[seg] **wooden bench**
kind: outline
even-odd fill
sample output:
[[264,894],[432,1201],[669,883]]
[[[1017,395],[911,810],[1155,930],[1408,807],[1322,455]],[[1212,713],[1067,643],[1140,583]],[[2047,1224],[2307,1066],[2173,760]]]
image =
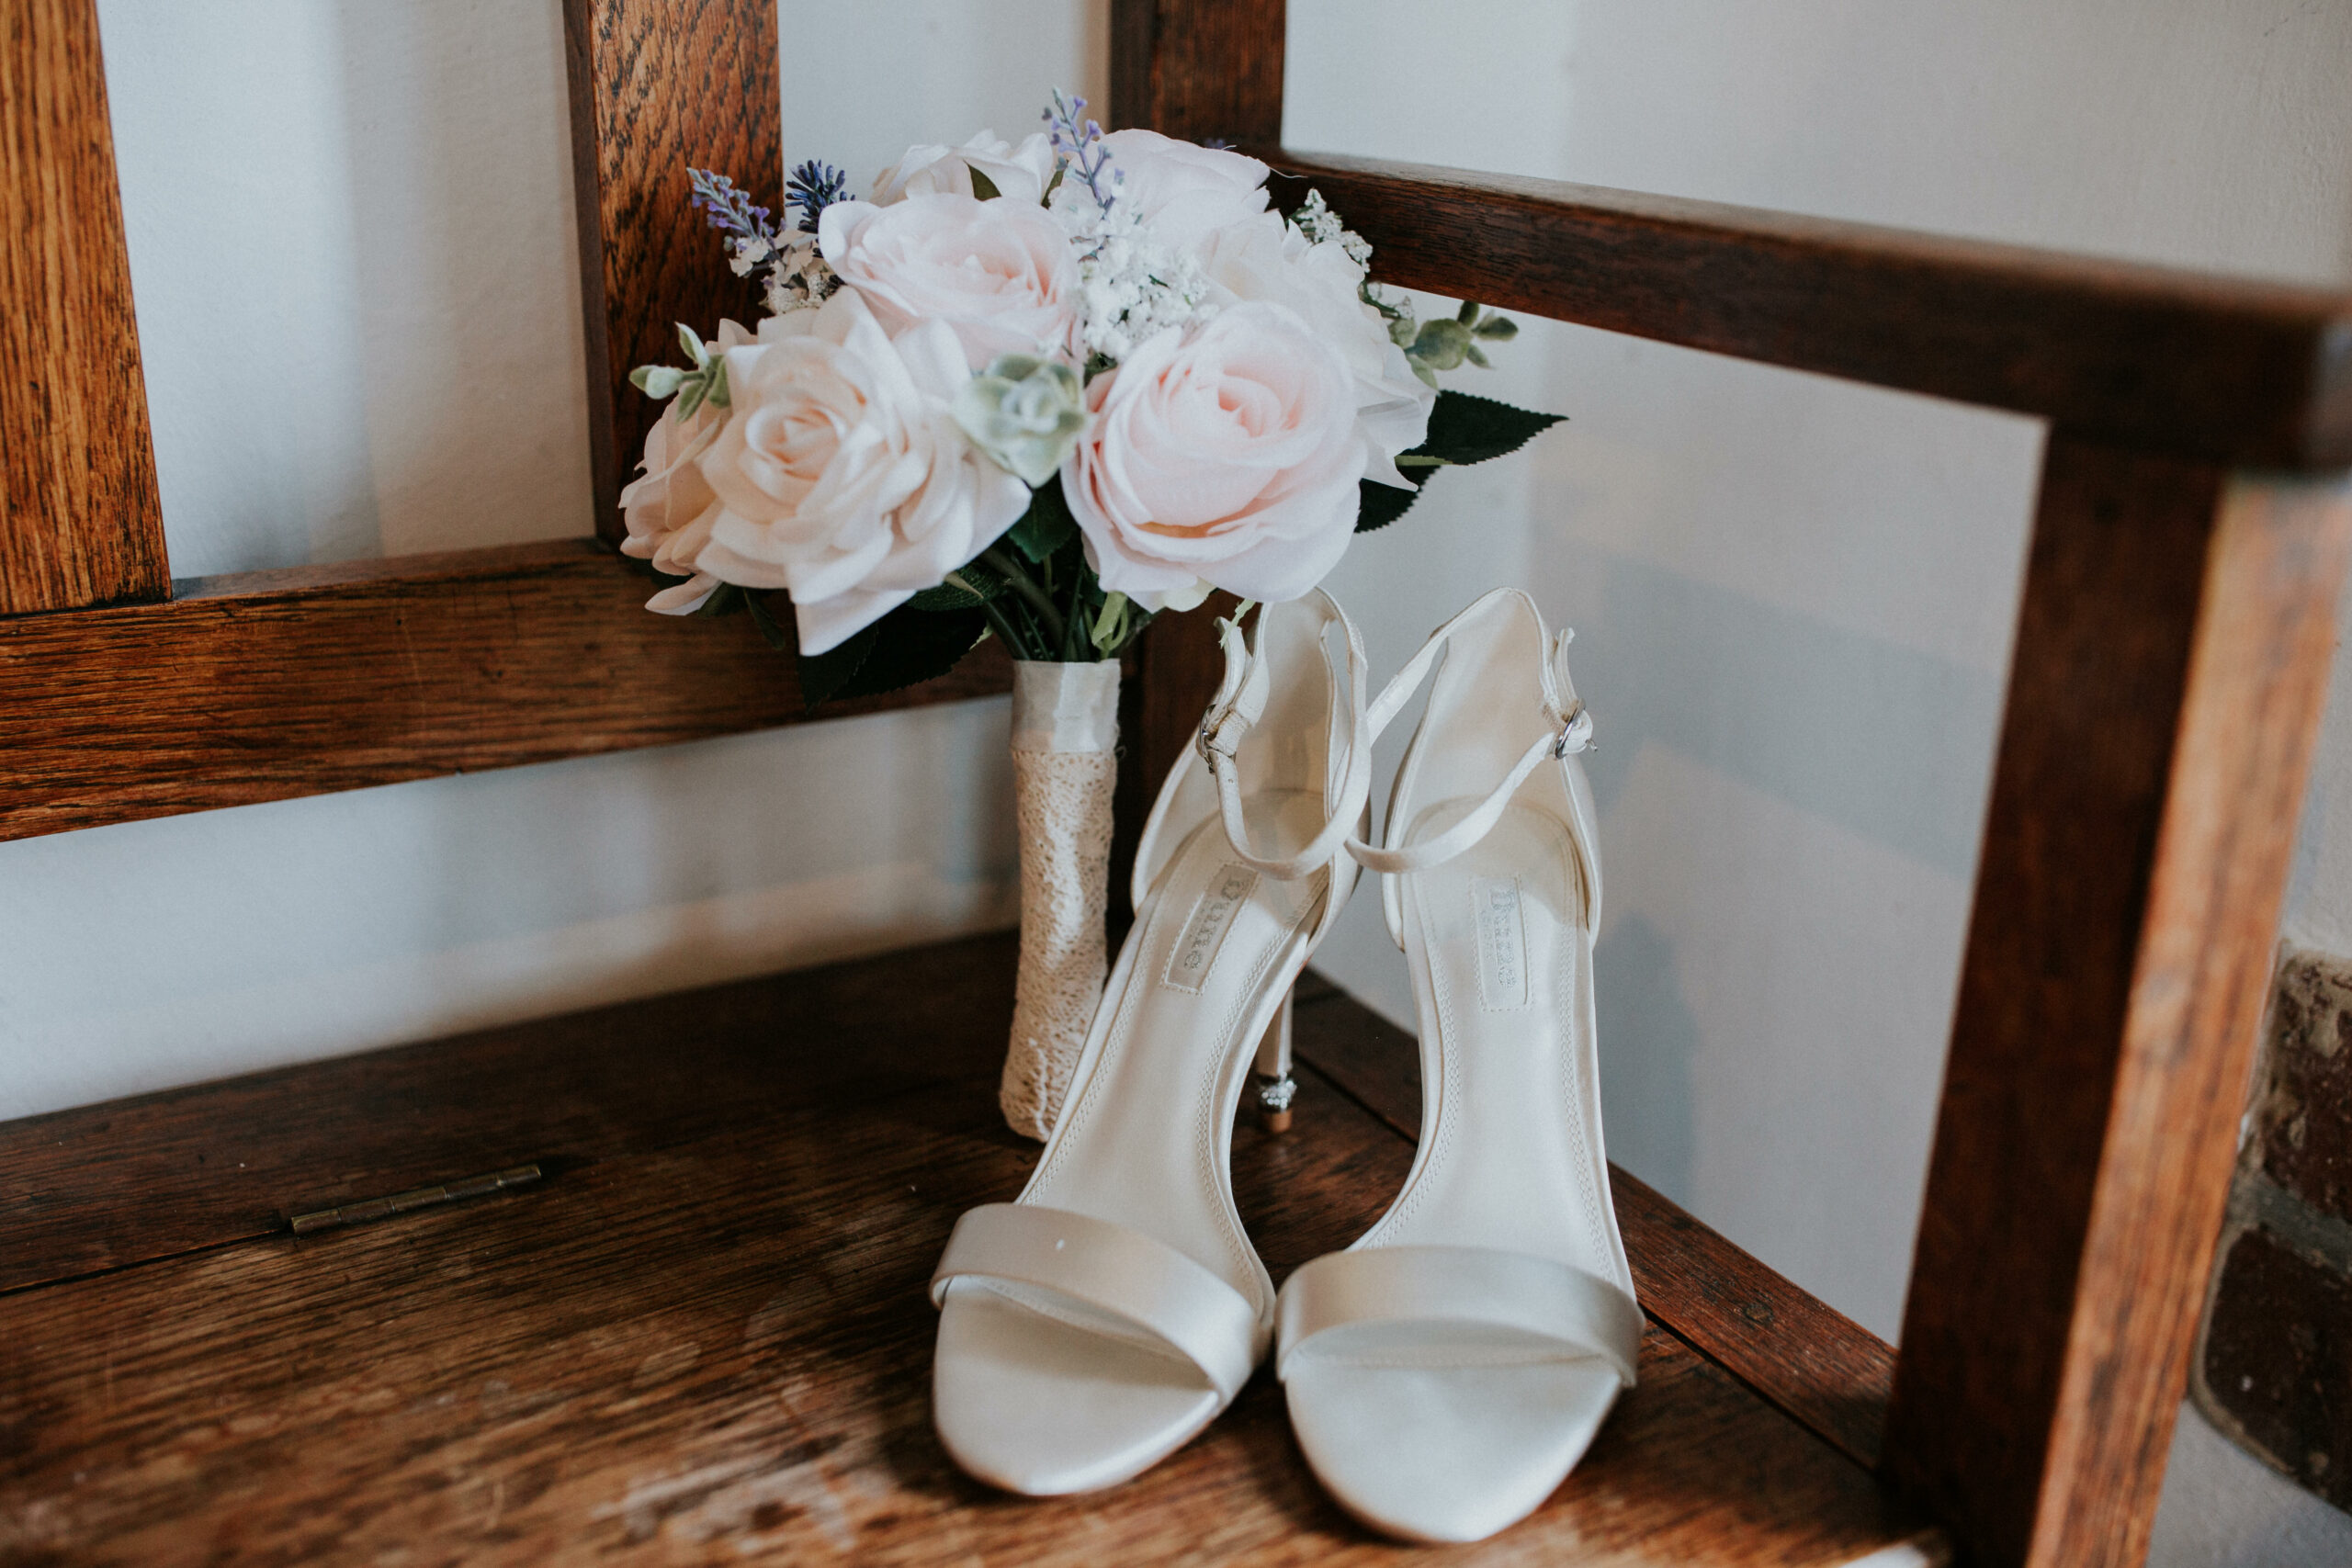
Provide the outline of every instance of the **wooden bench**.
[[[1922,1562],[2133,1565],[2143,1559],[2215,1235],[2352,525],[2352,298],[1612,191],[1281,151],[1281,0],[1114,0],[1114,113],[1122,122],[1238,141],[1322,191],[1376,247],[1375,276],[1661,341],[2041,416],[2051,427],[1923,1222],[1899,1357],[1621,1173],[1619,1204],[1649,1315],[1643,1379],[1577,1474],[1532,1521],[1465,1556],[1628,1563]],[[0,1562],[708,1560],[822,1555],[903,1561],[1385,1560],[1314,1490],[1262,1379],[1208,1436],[1135,1484],[1099,1497],[1044,1504],[990,1495],[953,1472],[925,1424],[929,1314],[918,1287],[956,1212],[1014,1190],[1030,1152],[1000,1130],[989,1089],[1009,1007],[1010,950],[987,939],[17,1122],[0,1144]],[[643,581],[592,540],[173,583],[163,547],[91,0],[28,0],[0,40],[0,463],[8,479],[0,551],[0,835],[15,836],[724,733],[805,717],[784,665],[742,625],[677,625],[638,613]],[[684,209],[686,161],[781,178],[773,0],[567,0],[600,529],[648,413],[621,375],[663,351],[669,323],[743,309]],[[1322,993],[1302,1010],[1302,1130],[1238,1146],[1243,1205],[1277,1273],[1348,1237],[1396,1185],[1418,1119],[1406,1043],[1346,997]],[[1133,671],[1125,818],[1184,744],[1207,696],[1204,627],[1168,625],[1148,638]],[[884,706],[1004,690],[1004,663],[984,659]],[[351,1207],[407,1211],[365,1226],[294,1220]]]

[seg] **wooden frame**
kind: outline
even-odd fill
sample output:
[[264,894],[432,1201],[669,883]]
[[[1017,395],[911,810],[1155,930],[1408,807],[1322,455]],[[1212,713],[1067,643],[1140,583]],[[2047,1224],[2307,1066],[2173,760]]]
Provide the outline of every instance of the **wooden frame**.
[[[1120,120],[1258,143],[1287,177],[1313,181],[1375,246],[1380,276],[1658,340],[2038,415],[2052,422],[1907,1315],[1878,1462],[1986,1563],[2134,1564],[2143,1557],[2226,1186],[2236,1116],[2324,683],[2352,512],[2352,298],[1566,185],[1282,152],[1280,0],[1116,0],[1113,52]],[[33,0],[0,40],[0,147],[13,221],[0,237],[0,414],[12,433],[0,535],[0,837],[751,728],[797,716],[788,669],[741,637],[636,615],[642,580],[585,542],[185,583],[163,604],[164,568],[91,0]],[[774,168],[775,21],[768,0],[567,0],[601,520],[645,416],[616,378],[679,319],[718,314],[727,283],[684,248],[682,159]],[[1129,800],[1182,750],[1207,694],[1210,657],[1197,617],[1148,638],[1131,693]],[[1003,689],[1001,661],[904,695],[915,703]]]

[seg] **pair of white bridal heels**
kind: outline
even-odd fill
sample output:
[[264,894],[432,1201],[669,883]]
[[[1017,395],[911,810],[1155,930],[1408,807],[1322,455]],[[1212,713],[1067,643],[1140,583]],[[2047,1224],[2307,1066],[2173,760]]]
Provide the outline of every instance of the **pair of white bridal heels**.
[[[1172,770],[1148,820],[1135,874],[1136,921],[1108,982],[1063,1114],[1019,1199],[971,1210],[958,1221],[930,1286],[941,1312],[933,1393],[937,1430],[956,1462],[984,1482],[1030,1495],[1083,1492],[1128,1479],[1187,1442],[1228,1404],[1272,1348],[1301,1450],[1330,1495],[1364,1524],[1409,1540],[1484,1539],[1538,1507],[1582,1456],[1622,1388],[1633,1385],[1642,1319],[1611,1202],[1600,1120],[1590,958],[1600,892],[1592,803],[1578,761],[1591,732],[1556,645],[1523,592],[1484,596],[1441,629],[1374,702],[1355,628],[1325,594],[1261,610],[1250,642],[1224,624],[1227,674],[1192,758]],[[1351,890],[1360,866],[1381,873],[1387,921],[1410,965],[1419,1020],[1425,1109],[1419,1149],[1404,1188],[1385,1215],[1348,1249],[1309,1261],[1276,1291],[1236,1213],[1229,1174],[1231,1126],[1249,1072],[1287,1073],[1289,991]],[[1372,742],[1434,671],[1437,682],[1396,782],[1380,845],[1350,836],[1366,818]]]

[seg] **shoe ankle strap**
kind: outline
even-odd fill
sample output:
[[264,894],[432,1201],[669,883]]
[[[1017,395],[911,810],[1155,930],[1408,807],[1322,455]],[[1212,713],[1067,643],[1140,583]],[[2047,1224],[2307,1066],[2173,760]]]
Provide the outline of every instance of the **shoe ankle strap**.
[[[1593,721],[1582,700],[1573,695],[1566,667],[1566,650],[1575,634],[1566,627],[1549,644],[1543,671],[1545,712],[1554,728],[1532,740],[1502,779],[1474,809],[1439,834],[1410,845],[1375,846],[1353,837],[1347,841],[1347,852],[1366,869],[1387,874],[1414,872],[1443,863],[1476,846],[1497,825],[1521,786],[1548,759],[1561,762],[1593,749]],[[1433,632],[1421,649],[1395,676],[1368,710],[1369,740],[1377,739],[1430,675],[1457,633],[1491,614],[1495,606],[1525,595],[1499,589],[1482,597]]]
[[[1294,605],[1261,606],[1253,627],[1254,638],[1246,638],[1235,619],[1221,619],[1217,624],[1226,666],[1218,693],[1204,716],[1195,745],[1215,782],[1222,824],[1237,859],[1275,880],[1297,880],[1333,863],[1351,840],[1351,830],[1364,818],[1370,795],[1372,730],[1366,722],[1369,662],[1359,632],[1334,603],[1318,590]],[[1303,612],[1318,616],[1317,641],[1331,658],[1324,634],[1335,624],[1344,632],[1344,671],[1334,671],[1344,723],[1330,739],[1339,751],[1327,762],[1326,799],[1332,811],[1309,844],[1290,857],[1259,856],[1250,845],[1236,758],[1244,737],[1263,715],[1272,680],[1263,637],[1268,615]]]

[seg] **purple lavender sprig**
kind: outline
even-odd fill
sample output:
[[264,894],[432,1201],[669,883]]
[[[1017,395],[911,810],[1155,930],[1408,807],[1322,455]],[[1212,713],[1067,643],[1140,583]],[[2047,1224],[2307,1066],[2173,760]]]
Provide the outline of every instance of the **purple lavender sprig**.
[[842,170],[818,160],[808,160],[792,170],[786,185],[786,207],[801,209],[797,227],[805,232],[817,232],[820,215],[826,207],[846,198],[847,176]]
[[774,247],[777,231],[769,210],[752,203],[748,195],[725,175],[690,166],[691,206],[704,212],[708,222],[738,243],[763,241]]
[[1102,131],[1096,120],[1078,118],[1088,101],[1082,97],[1066,98],[1059,89],[1054,90],[1052,106],[1042,113],[1059,169],[1073,171],[1104,212],[1110,210],[1125,173],[1109,169],[1112,155],[1102,142]]

